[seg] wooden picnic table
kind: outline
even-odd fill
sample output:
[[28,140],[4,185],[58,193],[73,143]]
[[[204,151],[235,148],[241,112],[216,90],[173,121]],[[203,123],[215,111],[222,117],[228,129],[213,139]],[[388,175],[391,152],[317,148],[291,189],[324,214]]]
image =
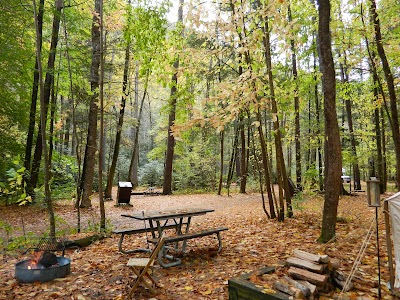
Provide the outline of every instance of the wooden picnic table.
[[[174,228],[176,231],[176,235],[166,237],[165,242],[158,256],[158,261],[161,266],[165,268],[178,265],[181,263],[181,259],[166,254],[168,247],[165,245],[169,243],[174,243],[175,245],[174,249],[183,252],[186,250],[186,243],[188,239],[202,237],[208,235],[216,234],[219,242],[219,252],[222,247],[221,239],[219,233],[220,231],[227,230],[227,228],[220,228],[208,230],[204,230],[200,232],[193,233],[189,232],[192,217],[197,216],[204,215],[210,212],[214,212],[214,209],[192,208],[185,209],[179,209],[159,211],[153,211],[131,214],[123,214],[122,217],[132,218],[138,220],[144,221],[146,227],[146,223],[147,221],[149,228],[144,228],[153,235],[149,241],[155,244],[164,231],[164,230]],[[166,263],[164,262],[163,258],[166,258],[172,262]],[[179,242],[183,242],[180,248],[179,246]]]

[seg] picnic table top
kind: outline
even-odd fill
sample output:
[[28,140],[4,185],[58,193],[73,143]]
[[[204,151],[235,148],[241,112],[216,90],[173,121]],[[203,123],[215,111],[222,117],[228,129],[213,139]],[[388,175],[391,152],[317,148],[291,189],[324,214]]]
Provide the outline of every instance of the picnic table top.
[[183,209],[178,209],[158,211],[149,211],[140,213],[128,214],[122,214],[121,216],[132,218],[139,220],[154,220],[161,219],[182,218],[189,217],[198,215],[202,215],[210,212],[214,212],[214,209],[194,208],[187,208]]

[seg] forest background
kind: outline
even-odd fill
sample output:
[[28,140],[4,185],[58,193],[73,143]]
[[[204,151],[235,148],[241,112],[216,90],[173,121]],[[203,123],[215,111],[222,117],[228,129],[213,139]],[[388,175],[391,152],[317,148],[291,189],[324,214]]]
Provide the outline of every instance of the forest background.
[[[101,202],[111,197],[111,187],[121,181],[131,181],[134,188],[160,186],[163,194],[205,191],[216,191],[219,195],[235,183],[242,194],[254,189],[267,195],[265,210],[268,217],[281,219],[292,214],[293,188],[298,190],[297,199],[305,193],[325,191],[324,223],[320,239],[328,242],[335,234],[335,218],[339,194],[344,191],[340,178],[342,172],[352,176],[354,190],[362,190],[361,181],[373,177],[380,178],[380,192],[385,192],[393,181],[398,189],[400,162],[400,139],[397,108],[399,65],[399,5],[398,1],[343,1],[231,1],[208,2],[180,0],[174,7],[167,1],[81,1],[65,0],[24,2],[11,0],[0,4],[1,86],[0,126],[2,154],[0,158],[0,194],[2,202],[24,204],[45,201],[50,215],[50,234],[56,234],[52,200],[74,198],[76,208],[90,207],[92,192],[99,192]],[[105,229],[104,205],[99,205],[102,210],[100,228]],[[278,187],[277,196],[272,187],[275,183]]]

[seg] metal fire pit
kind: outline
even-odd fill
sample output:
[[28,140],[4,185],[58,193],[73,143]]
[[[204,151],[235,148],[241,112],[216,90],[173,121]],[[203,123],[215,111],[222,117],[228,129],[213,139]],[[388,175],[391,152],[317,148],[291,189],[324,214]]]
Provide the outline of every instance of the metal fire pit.
[[53,280],[57,278],[62,278],[66,276],[70,273],[70,267],[71,259],[64,257],[57,257],[57,264],[53,266],[47,268],[37,269],[29,269],[28,267],[31,261],[30,259],[18,262],[15,266],[15,277],[19,282],[28,283],[39,281],[40,282],[44,282]]

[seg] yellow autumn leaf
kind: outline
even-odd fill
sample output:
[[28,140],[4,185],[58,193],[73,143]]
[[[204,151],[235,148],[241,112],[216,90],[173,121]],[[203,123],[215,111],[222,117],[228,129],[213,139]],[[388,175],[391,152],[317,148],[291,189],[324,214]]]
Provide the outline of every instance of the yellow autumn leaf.
[[192,291],[193,289],[193,287],[191,286],[185,286],[185,290],[188,291]]

